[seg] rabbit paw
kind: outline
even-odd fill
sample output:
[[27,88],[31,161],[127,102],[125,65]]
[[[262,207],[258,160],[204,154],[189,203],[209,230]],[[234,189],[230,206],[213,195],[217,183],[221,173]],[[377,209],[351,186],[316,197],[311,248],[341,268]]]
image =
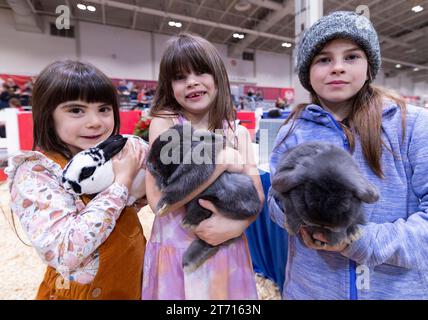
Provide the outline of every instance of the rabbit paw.
[[184,229],[192,231],[196,228],[197,225],[189,223],[187,220],[183,219],[181,222],[181,225]]
[[362,229],[357,226],[353,226],[347,229],[347,236],[345,240],[346,244],[348,244],[348,245],[357,240],[362,236]]
[[351,242],[358,240],[362,235],[362,230],[360,228],[356,227],[355,226],[354,230],[352,230],[354,231],[349,234],[348,238],[350,241]]
[[326,243],[318,240],[314,240],[314,243],[318,246],[322,247],[326,246]]

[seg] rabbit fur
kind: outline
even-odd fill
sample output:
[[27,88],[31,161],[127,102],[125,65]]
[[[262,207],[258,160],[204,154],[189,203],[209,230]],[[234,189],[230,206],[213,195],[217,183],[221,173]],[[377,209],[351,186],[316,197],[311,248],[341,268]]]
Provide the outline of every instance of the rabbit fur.
[[[148,151],[148,146],[146,142],[137,136],[129,135],[112,135],[104,141],[92,148],[77,153],[68,163],[63,170],[62,181],[63,186],[68,192],[78,195],[86,194],[90,195],[99,193],[109,187],[114,181],[114,175],[113,166],[111,158],[122,150],[128,139],[134,144],[140,144]],[[132,205],[136,200],[145,196],[145,171],[142,167],[135,177],[132,184],[127,202],[127,206]]]
[[[343,242],[348,244],[360,237],[360,228],[357,226],[365,224],[365,218],[361,206],[362,202],[373,203],[379,199],[378,190],[361,173],[356,163],[348,152],[331,144],[320,142],[307,142],[299,145],[287,151],[280,159],[277,171],[272,179],[272,191],[275,196],[282,201],[286,218],[285,227],[291,235],[297,234],[302,225],[312,234],[319,231],[328,240],[328,244],[333,246]],[[317,240],[313,240],[320,245],[325,245]]]
[[[147,168],[154,177],[162,195],[157,208],[172,204],[182,199],[194,190],[211,176],[215,169],[215,156],[222,149],[224,144],[222,135],[218,135],[206,130],[194,130],[190,124],[178,125],[172,127],[163,133],[153,142],[147,158]],[[185,205],[186,212],[182,220],[183,227],[193,229],[202,221],[210,217],[212,212],[200,206],[198,200],[205,199],[210,201],[227,217],[233,219],[245,219],[257,214],[261,205],[258,195],[251,178],[246,174],[223,172],[217,180],[201,193]],[[200,239],[196,239],[183,254],[182,266],[186,272],[193,271],[218,251],[219,246],[212,246]],[[173,163],[166,161],[166,157],[176,154]],[[203,161],[196,159],[195,155],[202,157]]]

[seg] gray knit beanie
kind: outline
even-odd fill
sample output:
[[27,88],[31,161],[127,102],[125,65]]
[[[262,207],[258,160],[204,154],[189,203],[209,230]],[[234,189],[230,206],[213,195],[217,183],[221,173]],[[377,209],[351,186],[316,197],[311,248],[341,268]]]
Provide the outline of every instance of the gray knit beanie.
[[322,49],[328,41],[338,38],[350,39],[360,46],[366,53],[370,68],[371,80],[373,80],[380,68],[381,60],[380,47],[377,34],[370,21],[364,16],[351,11],[338,11],[323,17],[310,27],[303,35],[298,45],[298,50],[297,63],[296,67],[301,84],[309,91],[311,88],[309,76],[309,69],[313,59]]

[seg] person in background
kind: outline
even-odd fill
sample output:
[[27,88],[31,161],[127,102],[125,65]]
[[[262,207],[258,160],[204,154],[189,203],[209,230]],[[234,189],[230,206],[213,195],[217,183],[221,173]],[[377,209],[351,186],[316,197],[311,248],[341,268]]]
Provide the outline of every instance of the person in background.
[[16,98],[11,98],[9,101],[9,108],[13,108],[17,110],[18,111],[24,111],[24,109],[22,107],[20,100]]
[[275,102],[275,106],[276,108],[284,110],[285,106],[285,101],[279,97],[278,97]]
[[14,78],[8,78],[6,81],[6,83],[11,90],[13,91],[14,95],[19,95],[21,91],[20,87],[17,85],[13,79]]
[[5,82],[4,84],[3,82],[2,90],[0,94],[0,109],[6,108],[9,107],[9,100],[15,97],[15,93],[13,89]]

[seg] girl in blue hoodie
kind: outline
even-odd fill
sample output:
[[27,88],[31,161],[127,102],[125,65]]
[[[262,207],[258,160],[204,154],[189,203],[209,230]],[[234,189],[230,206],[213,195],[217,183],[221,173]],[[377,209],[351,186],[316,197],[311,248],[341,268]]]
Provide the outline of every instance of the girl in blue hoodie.
[[[381,63],[380,49],[377,34],[369,20],[353,12],[338,11],[322,18],[307,30],[299,43],[297,69],[301,83],[311,93],[312,103],[296,107],[278,133],[270,161],[271,178],[275,175],[279,160],[286,151],[299,144],[310,141],[325,141],[341,147],[350,152],[365,177],[379,189],[380,200],[373,204],[363,204],[367,224],[361,226],[362,236],[350,244],[329,245],[322,235],[317,233],[310,235],[302,228],[297,236],[289,236],[288,247],[288,257],[283,294],[284,299],[428,299],[428,111],[407,104],[397,95],[372,85]],[[268,201],[271,218],[282,227],[287,215],[280,200],[269,191]]]

